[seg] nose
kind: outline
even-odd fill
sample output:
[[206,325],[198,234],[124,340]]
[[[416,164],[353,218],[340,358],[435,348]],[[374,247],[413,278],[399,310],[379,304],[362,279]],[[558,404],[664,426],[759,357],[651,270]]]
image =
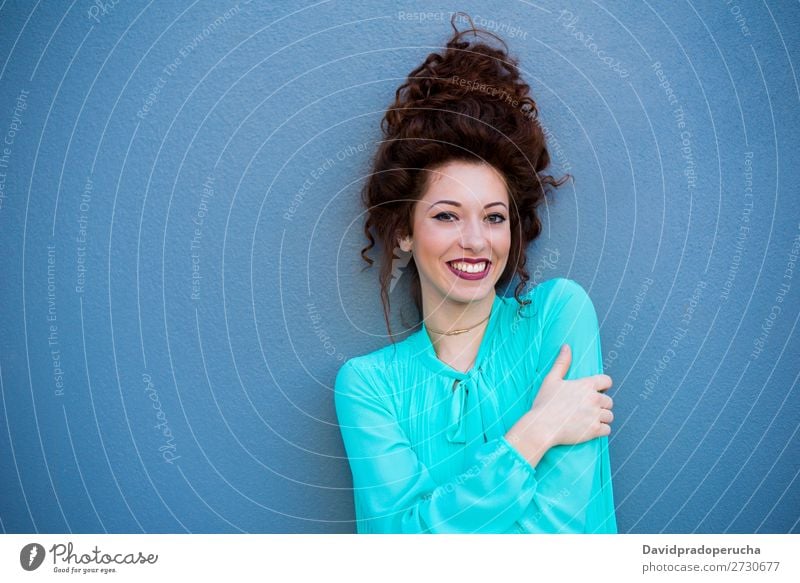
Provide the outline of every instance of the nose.
[[469,250],[474,254],[479,254],[487,248],[490,244],[488,229],[483,224],[481,218],[475,218],[464,221],[460,236],[460,244],[463,249]]

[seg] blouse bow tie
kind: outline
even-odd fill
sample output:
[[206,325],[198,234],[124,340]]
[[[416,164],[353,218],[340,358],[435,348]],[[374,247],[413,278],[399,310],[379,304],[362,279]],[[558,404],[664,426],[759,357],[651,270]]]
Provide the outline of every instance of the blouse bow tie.
[[468,439],[475,440],[478,436],[482,436],[476,445],[500,436],[505,432],[500,415],[496,395],[491,388],[486,387],[481,368],[470,370],[467,378],[455,380],[450,405],[450,414],[448,427],[446,435],[449,442],[454,443],[467,443]]

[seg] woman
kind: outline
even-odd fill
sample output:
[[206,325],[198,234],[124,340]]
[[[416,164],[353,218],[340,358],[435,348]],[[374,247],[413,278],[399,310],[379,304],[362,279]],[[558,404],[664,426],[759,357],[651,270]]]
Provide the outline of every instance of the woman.
[[[380,281],[385,316],[390,335],[388,296],[395,246],[412,257],[405,269],[421,319],[420,329],[402,341],[344,363],[335,380],[336,410],[353,477],[358,533],[495,533],[616,532],[607,438],[613,418],[611,398],[603,392],[613,384],[603,373],[597,317],[584,288],[569,279],[552,279],[522,293],[529,278],[525,269],[527,245],[542,231],[535,209],[544,199],[544,189],[561,185],[542,171],[550,164],[535,105],[506,51],[465,40],[476,28],[461,32],[456,29],[443,54],[432,53],[401,86],[383,121],[384,136],[365,190],[367,252],[375,243],[374,233],[384,247]],[[521,279],[510,299],[496,293],[516,275]]]

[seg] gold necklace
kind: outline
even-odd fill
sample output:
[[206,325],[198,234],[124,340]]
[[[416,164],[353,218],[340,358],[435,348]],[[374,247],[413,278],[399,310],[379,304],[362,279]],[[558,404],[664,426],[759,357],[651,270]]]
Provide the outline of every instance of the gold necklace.
[[459,329],[447,332],[443,331],[434,330],[426,326],[428,330],[437,334],[448,335],[455,335],[463,333],[475,328],[484,322],[488,320],[491,315],[491,310],[489,314],[482,320],[476,324],[470,327],[462,329]]

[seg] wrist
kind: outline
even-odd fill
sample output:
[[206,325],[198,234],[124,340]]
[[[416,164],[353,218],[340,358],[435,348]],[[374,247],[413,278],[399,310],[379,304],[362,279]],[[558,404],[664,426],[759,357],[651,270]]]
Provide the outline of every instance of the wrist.
[[533,407],[522,418],[528,427],[530,432],[535,436],[535,441],[543,446],[546,450],[558,444],[555,431],[547,422],[546,417],[538,408]]
[[520,454],[528,460],[531,465],[535,467],[544,455],[555,443],[551,433],[547,431],[541,423],[539,423],[537,416],[529,412],[524,415],[518,421],[504,436],[509,443],[518,450]]

